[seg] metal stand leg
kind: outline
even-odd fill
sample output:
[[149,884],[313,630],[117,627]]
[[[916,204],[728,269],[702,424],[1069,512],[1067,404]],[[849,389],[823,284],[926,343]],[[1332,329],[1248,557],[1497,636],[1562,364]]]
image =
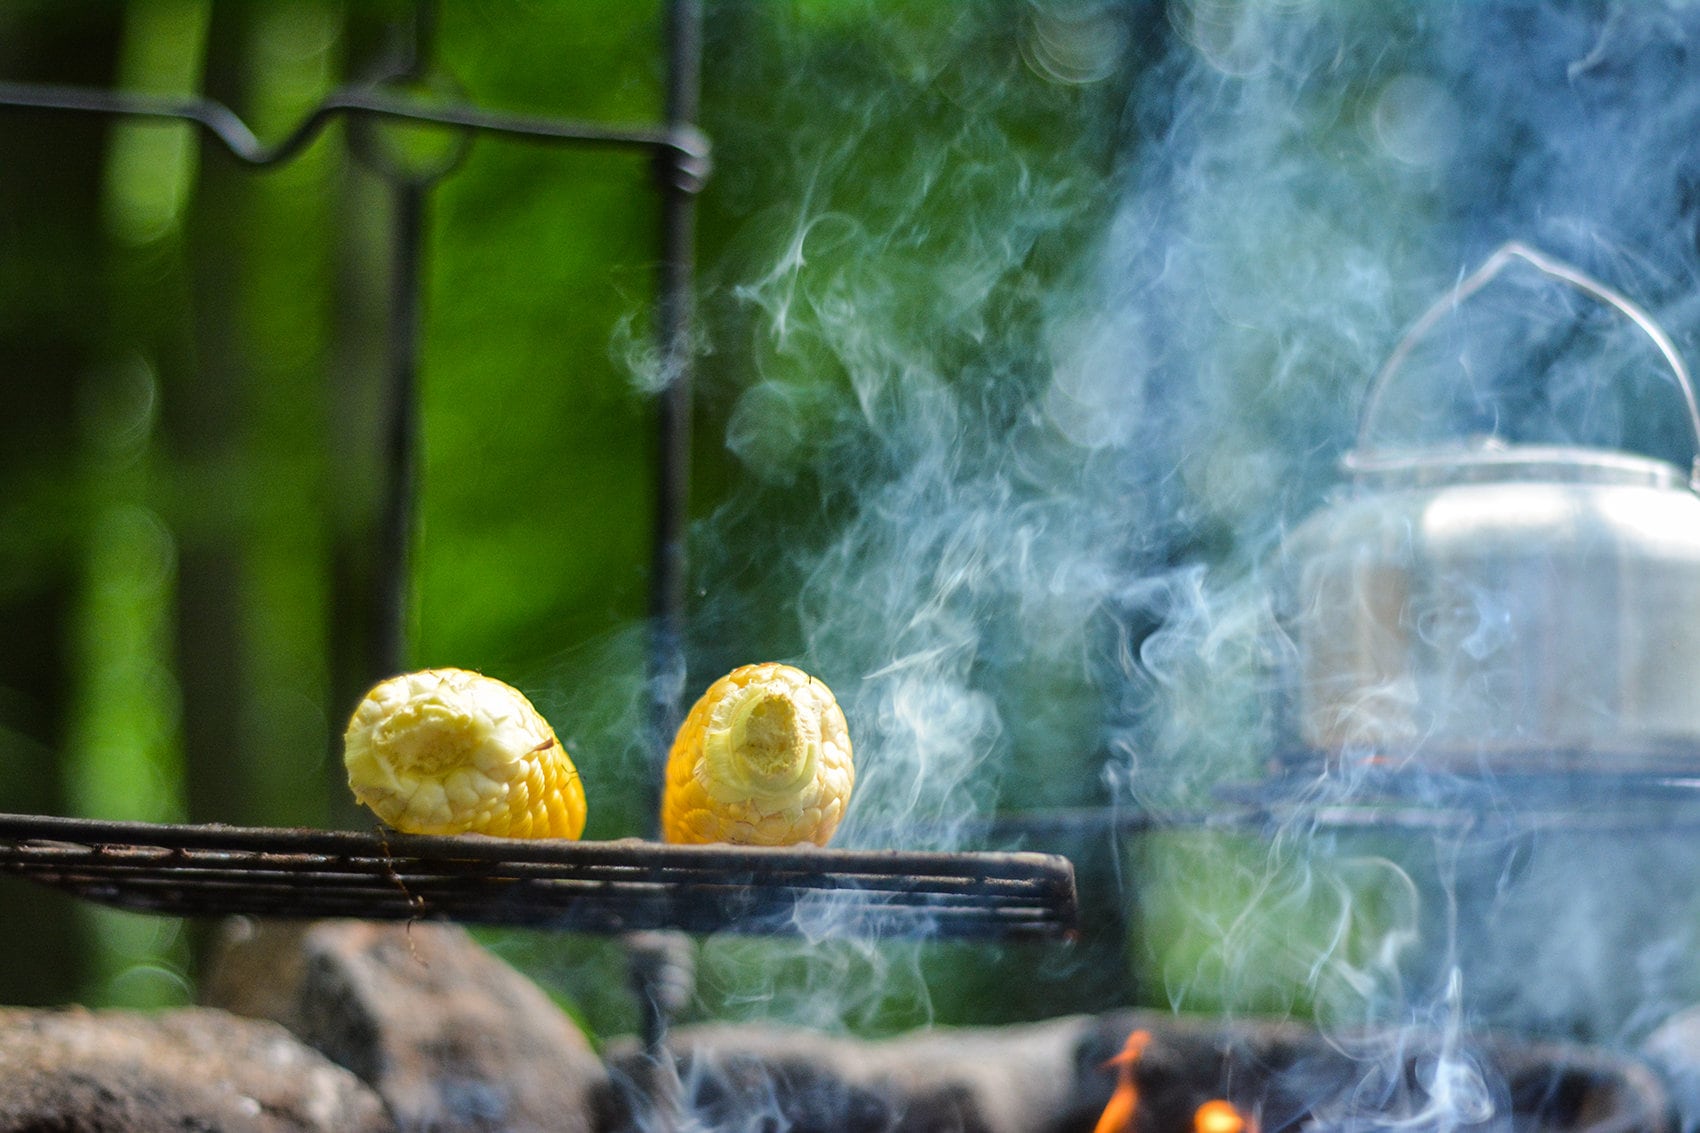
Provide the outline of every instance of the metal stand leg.
[[640,1034],[644,1055],[632,1085],[632,1112],[639,1117],[638,1124],[642,1129],[672,1131],[687,1128],[684,1091],[674,1056],[665,1044],[670,1021],[687,1005],[694,993],[695,971],[693,942],[684,933],[656,931],[631,934],[624,939],[629,959],[629,978],[640,1011]]

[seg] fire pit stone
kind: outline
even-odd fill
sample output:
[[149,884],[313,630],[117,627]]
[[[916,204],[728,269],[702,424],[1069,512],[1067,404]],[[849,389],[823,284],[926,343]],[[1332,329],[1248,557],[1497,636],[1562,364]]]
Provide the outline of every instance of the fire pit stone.
[[379,1093],[402,1128],[551,1133],[584,1133],[592,1128],[607,1075],[583,1034],[540,988],[478,945],[462,928],[432,922],[407,925],[353,921],[277,922],[237,919],[227,922],[203,995],[208,1002],[240,1014],[277,1020],[318,1051],[355,1074]]
[[[1246,1130],[1441,1129],[1528,1133],[1671,1133],[1667,1095],[1652,1071],[1638,1060],[1598,1048],[1473,1033],[1447,1036],[1415,1027],[1326,1034],[1300,1021],[1179,1017],[1165,1012],[1126,1010],[994,1028],[935,1028],[871,1042],[765,1026],[716,1024],[679,1028],[668,1039],[678,1067],[676,1100],[689,1118],[709,1128],[783,1128],[795,1132],[949,1130],[959,1133],[1085,1133],[1094,1129],[1119,1081],[1112,1059],[1136,1030],[1150,1033],[1131,1069],[1137,1088],[1133,1133],[1194,1133],[1206,1102],[1243,1117]],[[629,1044],[611,1051],[610,1064],[615,1083],[653,1083],[657,1077],[646,1055]],[[611,1130],[643,1130],[654,1116],[640,1108],[656,1101],[628,1088]]]
[[[773,1026],[712,1023],[675,1029],[667,1046],[678,1062],[679,1101],[709,1128],[784,1128],[796,1133],[898,1133],[902,1131],[949,1130],[959,1133],[1023,1133],[1049,1129],[1072,1104],[1077,1085],[1071,1061],[1091,1021],[1078,1015],[1038,1023],[990,1028],[933,1028],[873,1042]],[[627,1043],[610,1051],[610,1069],[617,1084],[653,1081],[647,1055]],[[614,1129],[645,1129],[645,1115],[628,1111],[616,1114]]]
[[185,1130],[218,1130],[227,1133],[385,1133],[396,1128],[379,1097],[351,1073],[308,1048],[275,1023],[241,1019],[216,1010],[185,1009],[153,1015],[111,1011],[0,1009],[0,1129],[9,1133],[46,1130],[97,1130],[106,1133],[181,1133]]

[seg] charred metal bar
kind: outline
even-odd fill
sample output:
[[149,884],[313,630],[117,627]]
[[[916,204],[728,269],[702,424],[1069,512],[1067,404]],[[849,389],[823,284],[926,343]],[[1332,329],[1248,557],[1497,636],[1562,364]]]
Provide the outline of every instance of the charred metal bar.
[[989,854],[673,845],[636,841],[578,843],[197,825],[188,826],[0,815],[0,870],[115,907],[176,916],[220,916],[238,913],[285,918],[432,919],[609,934],[668,928],[697,933],[1034,940],[1068,936],[1076,929],[1077,911],[1072,867],[1064,858],[1037,854]]

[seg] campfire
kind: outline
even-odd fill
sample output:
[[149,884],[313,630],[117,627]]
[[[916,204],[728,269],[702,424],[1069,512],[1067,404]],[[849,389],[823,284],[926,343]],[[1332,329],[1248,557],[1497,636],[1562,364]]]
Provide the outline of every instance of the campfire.
[[1106,1068],[1114,1067],[1117,1077],[1116,1086],[1095,1127],[1094,1133],[1126,1133],[1132,1129],[1140,1107],[1140,1096],[1135,1069],[1150,1040],[1149,1031],[1136,1030],[1131,1032],[1121,1051],[1105,1063]]
[[[1137,1067],[1152,1038],[1150,1031],[1139,1029],[1130,1033],[1123,1049],[1104,1064],[1106,1068],[1114,1068],[1117,1076],[1116,1087],[1094,1127],[1093,1133],[1132,1133],[1140,1119],[1141,1099]],[[1199,1105],[1192,1118],[1191,1133],[1246,1133],[1248,1126],[1246,1118],[1234,1104],[1222,1098],[1212,1098]],[[1256,1127],[1254,1122],[1249,1128],[1255,1133]]]
[[1194,1114],[1192,1125],[1194,1133],[1245,1133],[1249,1129],[1252,1133],[1256,1133],[1256,1123],[1248,1123],[1244,1115],[1232,1103],[1222,1099],[1212,1099],[1202,1104]]
[[[1123,1130],[1230,1133],[1261,1129],[1496,1128],[1550,1129],[1661,1128],[1667,1120],[1667,1100],[1651,1072],[1582,1047],[1522,1042],[1502,1036],[1449,1045],[1446,1036],[1420,1032],[1364,1032],[1334,1043],[1311,1029],[1288,1024],[1220,1023],[1141,1018],[1119,1053],[1102,1065],[1117,1074],[1116,1085],[1093,1133]],[[1099,1019],[1081,1055],[1112,1041],[1113,1028],[1129,1021],[1123,1017]]]

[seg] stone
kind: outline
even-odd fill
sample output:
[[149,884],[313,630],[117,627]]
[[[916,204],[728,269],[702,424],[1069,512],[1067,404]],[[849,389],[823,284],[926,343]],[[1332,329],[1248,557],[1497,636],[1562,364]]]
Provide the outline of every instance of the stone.
[[[1251,1129],[1390,1127],[1516,1128],[1531,1133],[1619,1130],[1669,1133],[1668,1098],[1646,1065],[1601,1048],[1472,1033],[1448,1035],[1416,1027],[1324,1032],[1296,1021],[1191,1017],[1133,1009],[996,1028],[933,1028],[875,1042],[755,1025],[707,1025],[678,1028],[666,1041],[667,1058],[656,1060],[629,1043],[611,1048],[610,1061],[618,1089],[609,1129],[734,1128],[860,1133],[935,1130],[953,1133],[1062,1133],[1093,1128],[1117,1086],[1119,1071],[1110,1061],[1136,1029],[1150,1035],[1132,1071],[1138,1090],[1136,1129],[1190,1130],[1205,1102],[1233,1104]],[[1693,1026],[1674,1029],[1666,1044],[1669,1063],[1700,1036]]]
[[379,1098],[353,1075],[303,1044],[280,1025],[236,1017],[217,1010],[185,1009],[152,1014],[71,1009],[50,1010],[0,1009],[0,1133],[78,1133],[287,1133],[385,1133],[395,1128]]
[[205,1001],[242,1014],[273,1019],[378,1091],[401,1129],[477,1133],[590,1133],[607,1090],[606,1070],[577,1026],[535,984],[488,952],[459,927],[435,923],[385,924],[356,921],[322,921],[304,925],[240,920],[228,925],[202,988]]
[[647,1128],[657,1081],[675,1092],[660,1099],[669,1108],[682,1108],[707,1128],[783,1128],[792,1132],[949,1130],[961,1133],[1021,1133],[1052,1128],[1057,1115],[1074,1104],[1078,1088],[1073,1060],[1089,1021],[1082,1017],[1065,1017],[1040,1023],[992,1028],[934,1028],[880,1041],[863,1041],[777,1027],[711,1024],[675,1029],[666,1044],[677,1064],[676,1076],[630,1045],[614,1048],[609,1056],[617,1082],[626,1086],[612,1124],[617,1128]]

